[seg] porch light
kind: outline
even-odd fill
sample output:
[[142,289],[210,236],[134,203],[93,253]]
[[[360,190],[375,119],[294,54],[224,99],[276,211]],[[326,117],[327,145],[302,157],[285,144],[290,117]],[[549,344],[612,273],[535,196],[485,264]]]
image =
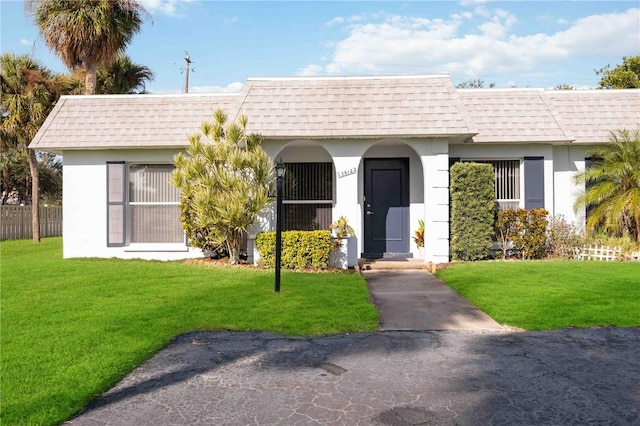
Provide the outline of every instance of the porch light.
[[286,171],[285,166],[282,162],[279,162],[275,165],[277,181],[277,192],[276,215],[276,236],[275,259],[275,292],[280,293],[281,262],[282,242],[281,238],[282,228],[282,209],[283,187],[283,179]]

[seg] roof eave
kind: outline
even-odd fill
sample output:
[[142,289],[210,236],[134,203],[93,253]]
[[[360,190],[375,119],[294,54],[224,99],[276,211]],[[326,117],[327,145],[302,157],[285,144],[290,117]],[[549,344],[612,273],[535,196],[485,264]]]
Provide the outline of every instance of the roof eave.
[[478,134],[476,133],[448,133],[426,134],[337,134],[330,134],[332,135],[320,134],[269,135],[261,134],[264,140],[298,140],[303,139],[326,140],[360,139],[429,139],[436,138],[459,139],[469,139]]

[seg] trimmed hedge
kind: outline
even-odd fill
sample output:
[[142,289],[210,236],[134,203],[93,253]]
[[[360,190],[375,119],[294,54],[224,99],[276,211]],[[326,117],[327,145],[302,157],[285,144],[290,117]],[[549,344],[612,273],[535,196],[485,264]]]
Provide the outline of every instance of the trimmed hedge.
[[[331,233],[327,230],[321,230],[319,231],[286,231],[282,233],[282,242],[281,265],[282,269],[291,269],[298,270],[305,269],[309,267],[320,269],[326,269],[329,265],[329,257],[331,241]],[[259,233],[256,237],[256,246],[260,255],[259,264],[265,267],[275,268],[275,231]]]
[[490,164],[470,163],[464,163],[460,162],[453,165],[450,169],[451,217],[451,251],[453,260],[477,260],[486,258],[492,246],[492,237],[494,233],[494,175],[493,168]]

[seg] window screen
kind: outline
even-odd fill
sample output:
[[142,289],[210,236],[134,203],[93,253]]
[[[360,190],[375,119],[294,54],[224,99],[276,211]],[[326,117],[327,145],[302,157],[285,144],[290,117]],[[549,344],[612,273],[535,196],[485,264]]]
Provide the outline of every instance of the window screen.
[[501,210],[510,209],[517,209],[520,205],[520,160],[474,160],[473,162],[492,165],[494,170],[494,182],[495,198]]
[[174,165],[156,164],[131,164],[129,170],[129,195],[130,243],[181,243],[185,241],[184,232],[180,220],[180,194],[177,188],[170,183],[171,174],[174,169]]
[[286,172],[284,181],[283,230],[311,230],[328,229],[331,222],[333,198],[333,168],[331,162],[316,162],[312,163],[286,163]]

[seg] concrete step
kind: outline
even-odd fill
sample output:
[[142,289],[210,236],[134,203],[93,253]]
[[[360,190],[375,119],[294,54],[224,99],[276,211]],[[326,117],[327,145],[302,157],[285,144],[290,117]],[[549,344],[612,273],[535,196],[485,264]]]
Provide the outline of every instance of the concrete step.
[[359,270],[397,270],[401,269],[406,270],[412,270],[427,269],[427,266],[422,259],[408,258],[394,258],[372,259],[359,258],[358,261]]

